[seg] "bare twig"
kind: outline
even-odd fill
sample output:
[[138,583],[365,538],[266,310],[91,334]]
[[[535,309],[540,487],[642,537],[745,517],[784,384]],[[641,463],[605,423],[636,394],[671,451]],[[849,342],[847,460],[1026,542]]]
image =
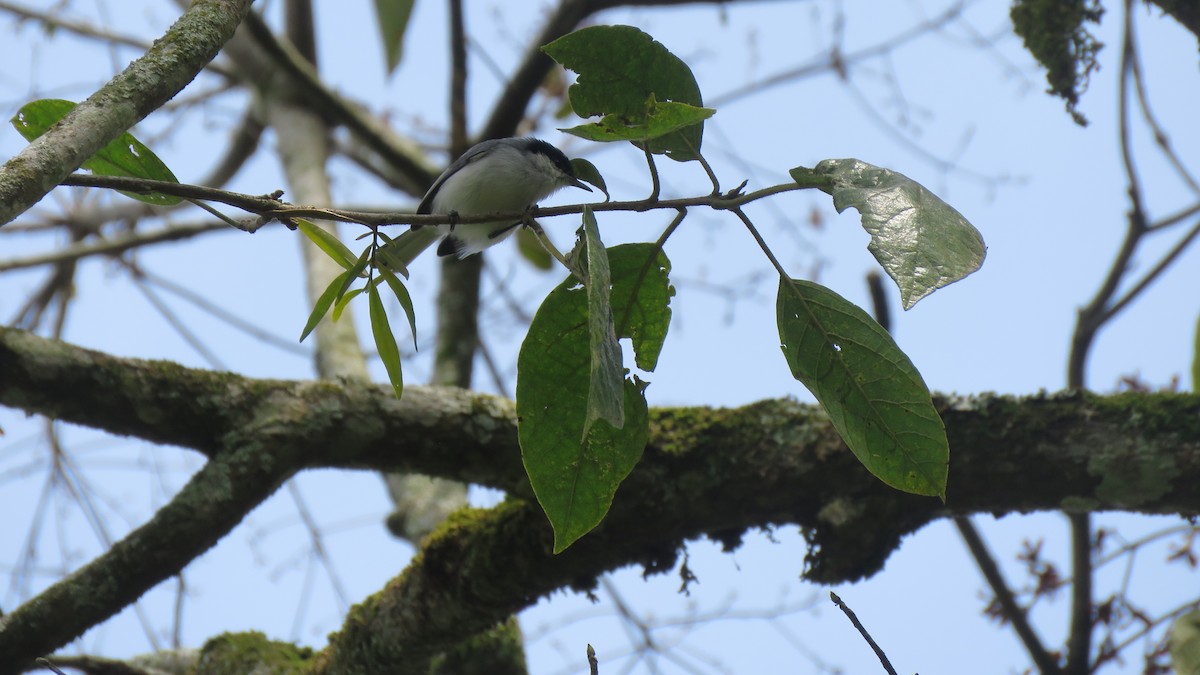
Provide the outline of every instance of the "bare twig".
[[1012,592],[1005,581],[995,560],[973,523],[966,516],[956,516],[953,520],[969,550],[984,576],[1001,608],[1003,615],[1012,625],[1019,638],[1042,675],[1053,675],[1060,672],[1059,665],[1046,649],[1030,624],[1025,609],[1019,606]]
[[879,659],[886,672],[890,675],[898,675],[885,654],[858,619],[854,612],[847,606],[837,594],[831,591],[830,598],[834,603],[850,620],[854,626],[868,643]]
[[[227,204],[261,216],[264,222],[248,225],[245,231],[256,231],[267,221],[278,220],[286,223],[294,218],[311,218],[355,223],[370,226],[407,224],[428,225],[448,224],[453,221],[449,214],[420,214],[397,212],[364,211],[291,205],[279,200],[280,193],[256,196],[194,185],[125,177],[73,174],[62,181],[63,185],[108,188],[137,193],[158,193]],[[709,195],[672,199],[649,199],[626,201],[609,201],[586,205],[594,212],[615,211],[644,212],[659,209],[677,209],[702,206],[720,210],[733,210],[743,205],[773,195],[818,186],[784,183],[747,193]],[[501,220],[522,221],[527,217],[540,218],[582,213],[585,205],[566,205],[519,212],[460,215],[452,219],[455,224],[466,224]]]

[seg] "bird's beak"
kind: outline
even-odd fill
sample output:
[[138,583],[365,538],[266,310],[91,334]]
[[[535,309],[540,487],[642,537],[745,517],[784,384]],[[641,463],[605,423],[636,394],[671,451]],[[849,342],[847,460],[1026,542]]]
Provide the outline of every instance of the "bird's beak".
[[592,188],[583,182],[576,178],[571,178],[571,180],[567,185],[583,189],[589,192],[593,192]]

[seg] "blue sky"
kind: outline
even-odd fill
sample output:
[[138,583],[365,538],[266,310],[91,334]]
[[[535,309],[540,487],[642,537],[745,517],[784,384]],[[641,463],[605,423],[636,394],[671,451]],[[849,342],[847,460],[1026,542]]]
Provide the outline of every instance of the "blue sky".
[[[1118,11],[1111,11],[1097,35],[1108,45],[1081,108],[1093,123],[1085,130],[1074,125],[1007,27],[1004,3],[973,3],[960,23],[851,68],[851,87],[827,72],[720,105],[706,130],[705,149],[728,188],[747,178],[752,189],[787,180],[787,169],[834,157],[854,157],[904,173],[938,193],[980,229],[990,249],[982,271],[931,296],[895,320],[895,336],[934,391],[1024,393],[1061,389],[1075,311],[1093,295],[1119,244],[1128,205],[1117,143]],[[382,531],[387,499],[375,475],[322,472],[283,490],[188,571],[184,643],[194,646],[221,630],[254,629],[319,645],[339,621],[339,602],[326,568],[314,563],[294,503],[301,496],[327,531],[334,569],[353,603],[401,570],[412,550]],[[765,260],[734,219],[697,211],[667,246],[678,288],[670,336],[647,394],[652,405],[736,405],[780,395],[812,400],[786,370],[774,325],[774,284]],[[797,584],[805,543],[788,527],[727,556],[706,542],[689,545],[690,564],[702,583],[681,597],[674,575],[642,582],[637,569],[615,575],[624,597],[659,618],[719,606],[767,609],[817,596],[819,609],[776,622],[720,621],[696,630],[676,651],[696,649],[719,658],[735,673],[784,667],[817,672],[781,629],[845,672],[877,672],[873,655],[816,587]],[[856,610],[902,672],[951,673],[979,663],[979,672],[1019,672],[1027,662],[1011,634],[981,619],[983,583],[949,524],[941,522],[908,539],[881,575],[864,584],[835,589]],[[639,25],[689,62],[708,101],[828,53],[839,2],[823,2],[605,12],[598,21]],[[383,70],[369,3],[317,3],[322,71],[338,89],[389,115],[397,129],[425,128],[424,140],[440,143],[446,101],[445,23],[439,3],[418,3],[401,68],[389,79]],[[293,340],[306,319],[295,234],[275,228],[250,236],[232,231],[144,251],[138,259],[147,271],[196,290],[233,313]],[[1101,334],[1091,358],[1087,382],[1098,391],[1110,391],[1125,374],[1161,385],[1189,371],[1197,317],[1198,255],[1192,250],[1137,303]],[[749,211],[789,271],[816,279],[858,304],[868,303],[863,276],[875,267],[854,212],[837,215],[825,194],[792,194]],[[169,359],[209,367],[114,264],[92,260],[83,266],[65,337],[72,342],[118,354]],[[0,49],[0,104],[10,113],[29,98],[81,98],[135,55],[130,49],[110,53],[91,42],[9,22]],[[115,536],[137,524],[199,465],[196,456],[66,428]],[[12,573],[47,485],[40,421],[0,408],[0,512],[18,515],[0,524],[0,573],[8,575],[0,606],[8,610],[24,596]],[[1148,86],[1159,120],[1184,160],[1197,155],[1195,37],[1151,13],[1137,11]],[[575,613],[596,610],[585,598],[560,594],[522,617],[527,634],[544,625],[566,625],[530,645],[533,673],[581,672],[584,643],[596,645],[606,673],[622,672],[623,662],[602,660],[628,643],[612,616],[568,623]],[[515,63],[541,12],[517,12],[504,3],[468,3],[472,39],[470,118],[478,125],[500,83],[487,65]],[[503,310],[510,296],[530,311],[561,275],[530,272],[506,246],[490,253],[484,314],[488,339],[510,394],[521,330]],[[137,132],[185,182],[202,178],[243,101],[225,96],[183,122],[155,114]],[[249,339],[183,301],[169,300],[176,313],[209,345],[222,367],[255,376],[311,378],[310,360]],[[873,45],[943,11],[946,3],[909,2],[844,5],[844,51]],[[985,533],[1013,579],[1022,578],[1012,561],[1024,537],[1045,537],[1047,554],[1066,565],[1065,526],[1056,514],[986,521]],[[600,147],[564,137],[546,126],[535,133],[597,163],[619,199],[646,194],[644,160],[631,147]],[[43,529],[37,537],[45,567],[77,566],[94,554],[97,536],[61,491],[54,496],[62,530]],[[1143,124],[1132,134],[1153,219],[1196,200],[1157,156]],[[72,3],[72,9],[134,34],[155,37],[176,14],[170,2]],[[335,160],[335,196],[341,204],[404,207],[413,203]],[[86,636],[79,648],[119,655],[147,650],[151,644],[129,611]],[[604,215],[599,225],[607,243],[655,239],[671,215]],[[1172,589],[1196,585],[1156,566],[1153,552],[1134,570],[1135,590],[1172,607]],[[269,150],[240,173],[229,188],[259,194],[285,185]],[[704,193],[709,185],[699,167],[663,161],[664,197]],[[9,320],[43,272],[0,276],[0,317]],[[421,260],[412,272],[423,339],[433,330],[429,298],[436,283],[431,260]],[[50,237],[0,238],[0,260],[47,248]],[[1062,639],[1064,602],[1034,612],[1050,643]],[[147,595],[144,612],[169,616],[175,597],[170,582]],[[1106,517],[1132,535],[1165,521]],[[428,352],[406,365],[409,382],[428,377]],[[561,248],[570,244],[574,223],[546,223]],[[23,142],[13,131],[0,134],[0,154],[13,155]],[[1169,244],[1159,243],[1133,261],[1145,271]],[[1105,569],[1100,584],[1119,584],[1123,574]],[[215,83],[197,80],[180,100]],[[1140,672],[1136,658],[1113,672]],[[33,588],[47,584],[50,573],[34,575]],[[684,672],[664,661],[662,672]],[[495,389],[481,374],[478,388]]]

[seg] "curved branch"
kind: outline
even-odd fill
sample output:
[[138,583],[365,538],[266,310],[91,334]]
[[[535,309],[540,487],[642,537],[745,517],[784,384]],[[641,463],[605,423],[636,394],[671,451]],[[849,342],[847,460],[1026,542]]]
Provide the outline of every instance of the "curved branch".
[[0,168],[0,225],[5,224],[37,202],[64,178],[103,147],[183,89],[232,36],[248,10],[252,0],[197,0],[145,54],[134,61],[121,73],[69,113],[62,121],[29,145]]
[[284,480],[301,467],[306,448],[302,445],[262,444],[268,437],[257,432],[230,440],[229,447],[196,473],[175,497],[146,523],[118,542],[105,553],[7,615],[0,630],[0,675],[19,672],[30,660],[70,642],[92,626],[112,616],[161,581],[173,575],[212,546],[242,520],[243,516],[269,496]]
[[[810,542],[805,576],[823,584],[855,579],[876,572],[904,536],[934,519],[954,515],[1061,509],[1200,515],[1200,394],[1128,394],[1106,397],[1083,393],[1022,398],[985,396],[940,401],[953,453],[947,503],[895,492],[864,472],[818,408],[788,400],[767,401],[736,409],[683,408],[654,410],[645,458],[624,484],[604,524],[560,556],[551,555],[551,534],[522,474],[511,402],[454,389],[410,387],[399,402],[384,388],[348,383],[301,383],[253,379],[157,362],[111,357],[11,329],[0,329],[0,404],[121,433],[208,451],[214,472],[265,461],[258,490],[300,468],[322,467],[402,470],[502,487],[514,496],[498,509],[463,513],[432,537],[413,568],[353,611],[326,653],[328,672],[400,672],[559,588],[590,584],[598,573],[633,563],[655,571],[670,567],[681,541],[707,535],[734,547],[748,527],[798,523]],[[166,527],[158,516],[136,533],[186,548],[183,553],[154,552],[154,574],[164,579],[232,526],[212,516],[206,529],[177,542],[166,532],[143,532]],[[134,597],[157,580],[142,575],[107,591],[111,599]],[[253,502],[247,492],[227,505],[235,522]],[[0,650],[16,616],[43,603],[37,598],[10,615],[0,634]]]

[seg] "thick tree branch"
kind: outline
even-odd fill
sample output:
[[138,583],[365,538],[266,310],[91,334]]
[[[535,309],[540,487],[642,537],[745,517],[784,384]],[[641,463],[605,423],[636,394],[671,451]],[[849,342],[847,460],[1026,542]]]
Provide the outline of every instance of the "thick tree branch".
[[270,423],[258,428],[253,422],[227,440],[226,450],[205,465],[164,508],[102,555],[4,617],[0,630],[0,674],[17,673],[32,659],[62,646],[133,602],[159,582],[170,577],[215,544],[303,464],[303,455],[311,450],[306,443],[278,441]]
[[[791,401],[768,401],[736,409],[658,409],[652,415],[651,443],[641,464],[622,486],[607,521],[561,556],[550,555],[551,534],[522,477],[511,404],[501,399],[454,390],[411,387],[399,403],[383,388],[347,384],[264,381],[152,362],[106,356],[11,329],[0,329],[0,404],[130,435],[207,450],[217,468],[259,452],[274,473],[256,478],[266,485],[301,467],[399,469],[499,486],[515,495],[504,507],[462,514],[432,538],[411,570],[353,611],[326,655],[327,672],[400,672],[563,586],[588,586],[600,572],[635,563],[659,570],[670,566],[681,541],[705,535],[735,546],[747,528],[787,523],[800,524],[811,545],[805,576],[827,584],[875,573],[904,536],[934,519],[951,515],[1061,509],[1080,512],[1110,509],[1195,516],[1200,509],[1200,395],[1130,394],[1106,397],[1083,393],[1017,398],[987,396],[940,401],[952,449],[948,503],[897,493],[867,474],[840,442],[822,411]],[[197,552],[195,543],[153,571],[164,579]],[[156,581],[142,572],[132,588],[111,589],[111,598],[135,597]],[[224,520],[189,538],[203,542],[221,536],[230,526]],[[248,499],[227,505],[235,522],[254,501]],[[142,531],[164,522],[156,516]]]
[[7,223],[41,199],[51,189],[105,145],[162,105],[189,83],[231,37],[247,12],[252,0],[197,0],[147,53],[134,61],[120,74],[69,113],[66,118],[28,146],[0,168],[0,225]]

